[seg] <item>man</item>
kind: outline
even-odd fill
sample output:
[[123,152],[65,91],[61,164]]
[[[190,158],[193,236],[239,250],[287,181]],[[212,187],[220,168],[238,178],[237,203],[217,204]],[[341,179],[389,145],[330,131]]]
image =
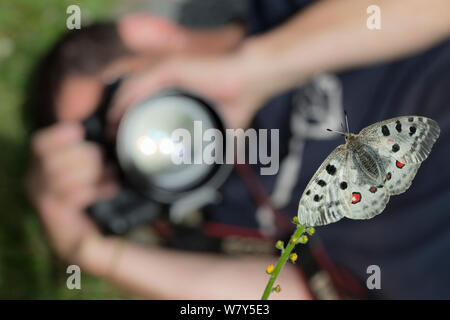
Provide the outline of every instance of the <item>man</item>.
[[[93,76],[74,76],[64,79],[55,98],[55,124],[36,133],[32,143],[36,159],[30,173],[29,190],[57,252],[86,271],[105,278],[142,296],[156,298],[258,298],[267,280],[262,270],[275,260],[268,256],[231,259],[217,255],[174,252],[156,248],[144,249],[130,243],[119,245],[118,239],[102,237],[82,212],[87,205],[114,192],[114,182],[102,168],[99,151],[84,140],[80,122],[95,108],[101,85],[99,78],[150,68],[133,75],[120,87],[108,118],[111,125],[116,124],[127,107],[159,89],[174,85],[196,92],[218,103],[222,114],[232,127],[280,128],[282,162],[278,176],[259,177],[274,206],[294,217],[299,197],[311,176],[329,152],[341,141],[323,131],[329,125],[335,126],[343,104],[349,113],[351,127],[355,132],[372,123],[392,116],[418,114],[433,118],[439,122],[442,132],[431,156],[420,170],[410,191],[403,195],[393,198],[383,214],[369,221],[343,221],[319,229],[317,237],[333,263],[365,284],[367,266],[375,264],[381,267],[382,290],[370,293],[375,297],[396,298],[450,298],[448,271],[450,260],[444,256],[450,246],[446,225],[450,222],[445,206],[449,198],[446,142],[450,133],[449,112],[446,110],[450,46],[446,41],[450,33],[450,2],[443,0],[378,0],[382,15],[382,30],[369,30],[366,25],[366,8],[374,3],[364,0],[336,0],[327,1],[260,1],[253,4],[249,20],[252,35],[241,42],[242,32],[238,27],[225,28],[211,34],[188,32],[162,20],[157,26],[164,38],[151,37],[157,20],[143,16],[123,19],[117,29],[128,51],[139,52],[127,60],[118,60]],[[250,193],[234,174],[224,186],[224,202],[208,209],[208,214],[224,225],[239,225],[271,233],[266,212],[252,200]],[[282,291],[278,298],[311,298],[306,283],[299,278],[295,268],[288,264],[279,277]],[[166,57],[149,60],[147,54],[155,50],[166,53]],[[254,218],[242,219],[241,211],[251,212]],[[262,109],[262,104],[277,96]]]

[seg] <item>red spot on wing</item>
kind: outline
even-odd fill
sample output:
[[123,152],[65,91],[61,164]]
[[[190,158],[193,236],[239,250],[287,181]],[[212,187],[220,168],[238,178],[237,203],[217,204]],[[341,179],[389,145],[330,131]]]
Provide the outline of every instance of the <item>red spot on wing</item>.
[[396,161],[396,167],[400,168],[400,169],[404,167],[405,164],[398,161]]
[[353,192],[352,195],[352,204],[355,204],[361,201],[361,194],[358,192]]

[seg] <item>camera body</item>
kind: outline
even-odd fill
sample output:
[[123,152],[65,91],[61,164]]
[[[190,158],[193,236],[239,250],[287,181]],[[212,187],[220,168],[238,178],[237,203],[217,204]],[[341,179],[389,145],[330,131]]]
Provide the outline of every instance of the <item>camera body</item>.
[[[94,114],[84,121],[87,139],[101,145],[105,156],[105,162],[111,163],[117,167],[120,190],[114,198],[96,203],[88,209],[89,214],[105,234],[124,234],[138,225],[149,224],[159,217],[165,216],[171,223],[180,223],[186,215],[220,199],[219,188],[231,172],[232,166],[224,163],[202,164],[184,164],[178,165],[170,162],[170,153],[174,151],[169,131],[181,128],[192,132],[192,121],[200,121],[208,127],[217,129],[225,133],[226,126],[212,103],[191,93],[177,89],[164,90],[133,106],[126,112],[120,123],[115,141],[106,137],[106,116],[113,96],[122,81],[118,80],[107,87],[100,105]],[[194,154],[203,150],[193,150]],[[226,149],[222,155],[226,158]]]

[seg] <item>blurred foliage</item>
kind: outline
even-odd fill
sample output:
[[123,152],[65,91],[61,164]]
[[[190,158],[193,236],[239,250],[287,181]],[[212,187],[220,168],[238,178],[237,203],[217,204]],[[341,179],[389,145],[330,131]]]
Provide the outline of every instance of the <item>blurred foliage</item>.
[[82,290],[68,290],[66,286],[67,275],[65,271],[66,266],[54,257],[48,245],[36,214],[27,202],[23,189],[23,180],[27,162],[27,136],[21,114],[22,104],[27,93],[25,87],[32,68],[38,59],[66,29],[67,7],[72,4],[80,5],[83,22],[111,18],[117,1],[108,0],[76,1],[48,0],[39,1],[27,0],[2,1],[0,3],[0,299],[85,299],[118,298],[123,296],[103,281],[82,274]]

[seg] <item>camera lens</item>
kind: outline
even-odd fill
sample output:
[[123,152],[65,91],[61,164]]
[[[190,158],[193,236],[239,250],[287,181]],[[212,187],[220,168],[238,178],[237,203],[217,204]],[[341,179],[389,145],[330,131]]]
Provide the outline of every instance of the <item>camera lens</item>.
[[[217,116],[207,103],[194,97],[175,91],[171,91],[157,95],[129,109],[124,116],[120,124],[117,139],[117,153],[120,165],[127,179],[132,184],[139,190],[149,193],[153,196],[159,192],[170,193],[178,193],[188,190],[203,181],[210,176],[216,165],[201,163],[195,163],[194,158],[201,155],[206,144],[195,127],[194,123],[200,123],[202,131],[213,128],[223,128]],[[174,139],[172,133],[180,128],[188,131],[192,141]],[[187,163],[174,163],[174,159],[185,156],[187,152],[192,160]]]

